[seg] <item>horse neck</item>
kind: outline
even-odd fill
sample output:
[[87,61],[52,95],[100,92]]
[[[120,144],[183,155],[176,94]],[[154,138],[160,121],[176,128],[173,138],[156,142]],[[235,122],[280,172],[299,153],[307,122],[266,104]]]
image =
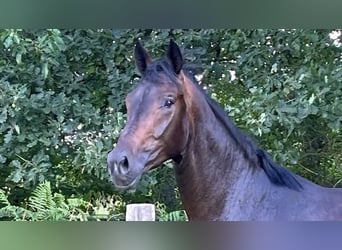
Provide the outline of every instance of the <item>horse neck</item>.
[[[224,208],[229,195],[234,195],[233,193],[239,183],[252,175],[256,168],[251,167],[253,159],[248,159],[247,154],[249,149],[240,146],[233,135],[237,131],[230,131],[226,124],[222,123],[203,96],[197,99],[202,101],[201,105],[195,105],[199,110],[192,110],[197,116],[193,122],[189,122],[190,126],[190,134],[187,149],[184,154],[181,163],[175,167],[176,176],[182,200],[190,219],[213,219],[218,218]],[[213,218],[207,218],[210,214]],[[233,124],[229,124],[234,128],[236,129]]]

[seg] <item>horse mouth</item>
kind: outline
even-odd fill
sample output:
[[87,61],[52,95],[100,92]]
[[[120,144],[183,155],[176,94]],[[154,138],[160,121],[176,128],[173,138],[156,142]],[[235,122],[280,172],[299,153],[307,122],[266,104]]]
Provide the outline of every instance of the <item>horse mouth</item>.
[[141,178],[141,175],[138,175],[136,178],[129,182],[126,181],[128,180],[121,180],[114,177],[112,177],[112,181],[116,189],[120,191],[123,191],[135,189]]
[[142,173],[137,174],[135,178],[131,175],[132,176],[125,176],[115,175],[110,174],[111,180],[114,185],[115,188],[119,191],[121,191],[134,190],[138,184],[141,179],[141,177],[144,173],[145,171],[140,172]]

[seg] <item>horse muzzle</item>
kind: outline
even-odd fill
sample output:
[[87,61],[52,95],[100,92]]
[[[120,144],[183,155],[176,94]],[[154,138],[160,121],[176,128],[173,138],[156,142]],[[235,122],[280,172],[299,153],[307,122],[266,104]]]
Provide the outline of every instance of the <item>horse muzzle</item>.
[[126,190],[135,188],[141,177],[144,171],[144,166],[140,161],[136,161],[131,157],[129,157],[127,153],[114,149],[107,155],[107,165],[109,174],[114,185],[118,190]]

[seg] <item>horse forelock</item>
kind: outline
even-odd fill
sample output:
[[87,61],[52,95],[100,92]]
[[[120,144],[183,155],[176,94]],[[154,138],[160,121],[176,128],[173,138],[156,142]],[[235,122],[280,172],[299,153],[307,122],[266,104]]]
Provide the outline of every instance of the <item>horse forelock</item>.
[[178,78],[177,75],[172,68],[172,67],[166,58],[156,60],[151,63],[147,68],[142,77],[142,81],[143,80],[151,82],[158,84],[159,83],[166,83],[164,82],[172,83],[176,83]]

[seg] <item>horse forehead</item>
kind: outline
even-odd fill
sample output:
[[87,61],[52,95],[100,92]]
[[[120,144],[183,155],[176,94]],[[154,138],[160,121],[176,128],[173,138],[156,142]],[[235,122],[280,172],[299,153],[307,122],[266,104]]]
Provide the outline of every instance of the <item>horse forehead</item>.
[[176,85],[170,82],[156,83],[157,82],[143,81],[139,83],[139,85],[128,95],[131,97],[135,99],[136,100],[142,100],[149,97],[156,97],[165,93],[172,92],[173,92],[177,93],[178,89]]

